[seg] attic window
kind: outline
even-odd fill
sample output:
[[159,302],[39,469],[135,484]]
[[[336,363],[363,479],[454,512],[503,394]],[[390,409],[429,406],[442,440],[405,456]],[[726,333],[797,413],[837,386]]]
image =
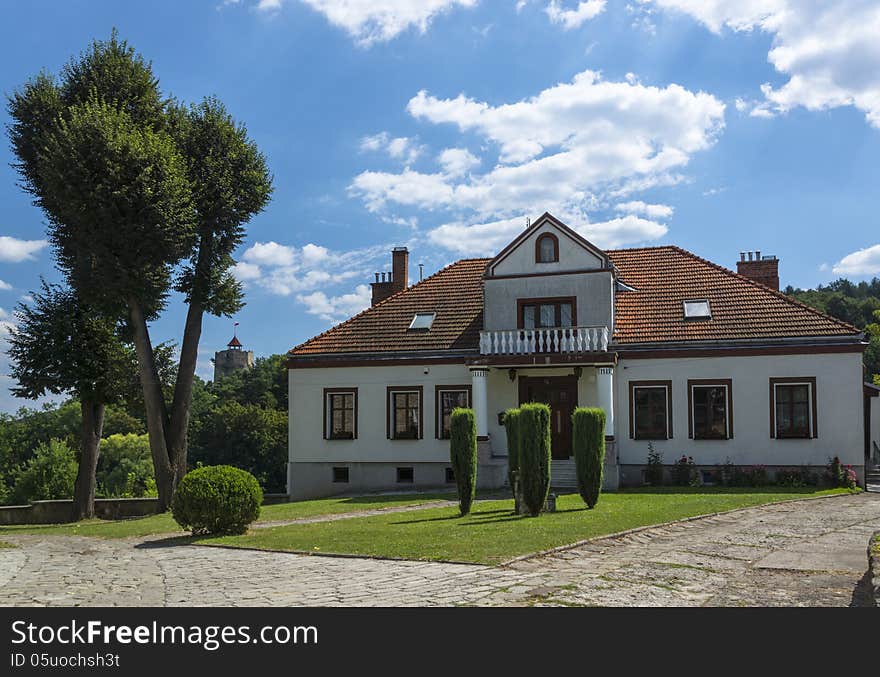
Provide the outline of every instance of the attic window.
[[430,330],[437,313],[416,313],[411,323],[408,328],[410,330],[421,330],[425,331]]
[[684,315],[685,320],[709,320],[712,316],[708,299],[700,299],[698,300],[687,300],[683,301]]

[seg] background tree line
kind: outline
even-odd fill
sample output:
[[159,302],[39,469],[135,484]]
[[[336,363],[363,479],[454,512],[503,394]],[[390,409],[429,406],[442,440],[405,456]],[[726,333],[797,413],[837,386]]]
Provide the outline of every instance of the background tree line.
[[842,278],[828,284],[805,290],[789,286],[785,288],[784,293],[811,307],[855,326],[865,331],[869,344],[864,354],[864,361],[867,378],[880,386],[880,278],[875,277],[870,281],[855,283]]
[[[192,410],[189,425],[189,464],[228,464],[243,468],[256,476],[266,493],[284,492],[286,483],[288,402],[286,370],[283,355],[257,359],[253,369],[237,372],[216,382],[194,378]],[[13,415],[0,413],[0,503],[19,504],[34,500],[72,498],[77,468],[82,419],[79,400],[70,399],[60,404],[47,405],[40,409],[23,408]],[[135,389],[132,396],[106,407],[96,475],[96,496],[101,497],[133,497],[156,495],[155,478],[142,402]],[[163,346],[168,355],[162,360],[166,369],[172,366],[173,347]],[[164,389],[169,390],[175,381],[170,370],[163,382]]]

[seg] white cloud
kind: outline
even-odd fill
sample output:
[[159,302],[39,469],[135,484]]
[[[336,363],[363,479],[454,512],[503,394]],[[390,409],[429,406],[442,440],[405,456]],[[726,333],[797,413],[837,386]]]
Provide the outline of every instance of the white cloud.
[[371,302],[371,291],[368,285],[362,284],[356,287],[354,292],[337,296],[329,297],[323,292],[319,291],[306,295],[297,295],[297,301],[304,304],[309,314],[317,315],[326,321],[336,321],[349,318],[369,306]]
[[250,286],[258,287],[274,295],[287,296],[324,289],[357,277],[367,280],[378,258],[383,255],[387,256],[390,246],[382,245],[343,252],[333,251],[325,247],[311,243],[298,247],[283,245],[274,242],[262,243],[257,242],[246,250],[232,271],[238,280]]
[[4,291],[13,289],[12,285],[2,280],[0,280],[0,290]]
[[383,131],[375,135],[363,137],[360,144],[360,148],[361,152],[376,151],[386,152],[391,158],[404,161],[409,164],[415,161],[421,154],[425,147],[419,145],[415,140],[407,137],[398,137],[392,138],[387,132]]
[[35,254],[47,246],[48,242],[44,240],[23,240],[8,236],[0,236],[0,262],[16,263],[28,260],[35,260]]
[[[344,30],[362,46],[369,46],[377,42],[387,42],[412,27],[424,34],[435,17],[456,7],[470,8],[476,5],[479,0],[372,0],[300,0],[305,4],[324,15],[330,23]],[[270,10],[277,9],[282,0],[260,0],[261,8]]]
[[[528,99],[496,106],[461,95],[447,100],[422,90],[406,106],[413,117],[433,124],[454,124],[461,132],[477,133],[485,139],[489,154],[497,150],[500,161],[485,172],[475,173],[477,158],[470,153],[441,154],[439,173],[422,173],[407,168],[400,173],[364,171],[353,179],[349,191],[362,199],[369,210],[379,213],[392,204],[447,213],[448,222],[430,233],[431,241],[457,251],[475,251],[465,248],[459,235],[486,231],[486,237],[478,240],[484,253],[512,223],[549,211],[574,225],[589,223],[586,211],[651,187],[674,185],[686,179],[677,171],[686,166],[693,154],[710,147],[724,126],[724,104],[710,94],[690,91],[676,84],[660,87],[644,85],[634,75],[621,82],[606,82],[596,72],[584,71],[568,82],[551,86]],[[630,239],[637,232],[656,237],[661,228],[634,228],[632,219],[611,219],[601,232],[607,242],[619,242],[608,230],[618,228]],[[654,205],[650,214],[647,204],[640,214],[661,219],[671,214],[671,208]]]
[[545,10],[552,23],[560,25],[566,30],[571,30],[579,27],[585,22],[594,18],[604,11],[606,3],[605,0],[588,0],[579,2],[575,9],[563,9],[557,0],[553,0],[546,6]]
[[480,165],[481,161],[467,149],[459,148],[447,148],[441,152],[437,160],[445,174],[456,177],[465,175],[475,168]]
[[616,204],[615,210],[631,214],[641,214],[653,218],[670,218],[675,210],[671,206],[660,204],[649,204],[639,200]]
[[587,239],[597,245],[604,248],[611,248],[660,239],[668,233],[668,227],[662,224],[630,214],[602,222],[592,223],[577,227],[576,230]]
[[873,0],[691,0],[638,0],[665,9],[684,12],[704,24],[710,30],[718,34],[725,27],[735,31],[759,30],[774,36],[767,60],[779,71],[790,78],[778,89],[766,84],[761,87],[766,102],[752,110],[752,116],[769,117],[797,106],[818,110],[851,105],[864,112],[869,123],[880,129],[880,3]]
[[880,273],[880,244],[858,250],[842,258],[839,262],[834,265],[832,269],[834,273],[844,275],[868,275]]

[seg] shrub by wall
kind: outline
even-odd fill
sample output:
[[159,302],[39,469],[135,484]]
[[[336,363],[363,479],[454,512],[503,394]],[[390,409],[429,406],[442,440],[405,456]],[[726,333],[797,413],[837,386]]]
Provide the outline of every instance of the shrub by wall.
[[258,518],[263,497],[261,488],[255,477],[246,471],[230,466],[221,465],[196,468],[182,478],[172,500],[172,513],[175,520],[183,529],[191,530],[194,535],[207,534],[237,534],[246,532],[248,525]]
[[75,453],[63,440],[51,439],[46,443],[40,443],[32,456],[15,476],[11,496],[12,503],[25,504],[32,501],[60,499],[70,499],[73,495],[78,466]]
[[576,408],[572,416],[573,426],[573,448],[579,492],[588,507],[592,509],[597,503],[601,489],[604,469],[605,447],[605,433],[606,413],[600,408]]
[[550,429],[550,408],[546,404],[530,403],[520,407],[519,424],[519,469],[523,504],[528,514],[533,517],[539,515],[546,501],[550,485],[551,442]]
[[457,408],[452,411],[450,422],[450,455],[458,493],[460,512],[462,516],[469,514],[475,496],[476,488],[477,464],[477,437],[475,417],[473,410],[465,408]]
[[510,486],[513,493],[515,504],[515,513],[520,514],[520,497],[517,487],[519,468],[520,445],[519,422],[519,418],[520,410],[513,408],[506,411],[504,417],[504,422],[506,431],[508,458],[508,477]]

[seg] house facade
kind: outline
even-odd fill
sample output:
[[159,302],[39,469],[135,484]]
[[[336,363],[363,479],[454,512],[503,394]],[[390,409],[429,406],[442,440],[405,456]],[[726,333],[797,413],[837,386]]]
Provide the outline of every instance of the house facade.
[[718,465],[764,466],[769,470],[809,467],[819,473],[833,455],[852,465],[863,483],[867,440],[862,360],[865,342],[861,331],[779,294],[778,260],[755,253],[742,253],[735,273],[674,246],[602,251],[549,214],[542,215],[492,259],[463,259],[412,286],[408,284],[408,252],[401,247],[392,251],[393,272],[375,275],[372,307],[289,351],[290,427],[288,490],[295,499],[358,491],[444,487],[454,482],[449,461],[448,416],[457,405],[474,408],[477,423],[480,487],[502,487],[507,479],[507,454],[503,411],[529,401],[547,402],[551,407],[552,485],[562,488],[575,484],[571,452],[571,414],[576,406],[598,406],[607,412],[605,488],[642,484],[649,446],[670,465],[683,455],[692,457],[708,483]]

